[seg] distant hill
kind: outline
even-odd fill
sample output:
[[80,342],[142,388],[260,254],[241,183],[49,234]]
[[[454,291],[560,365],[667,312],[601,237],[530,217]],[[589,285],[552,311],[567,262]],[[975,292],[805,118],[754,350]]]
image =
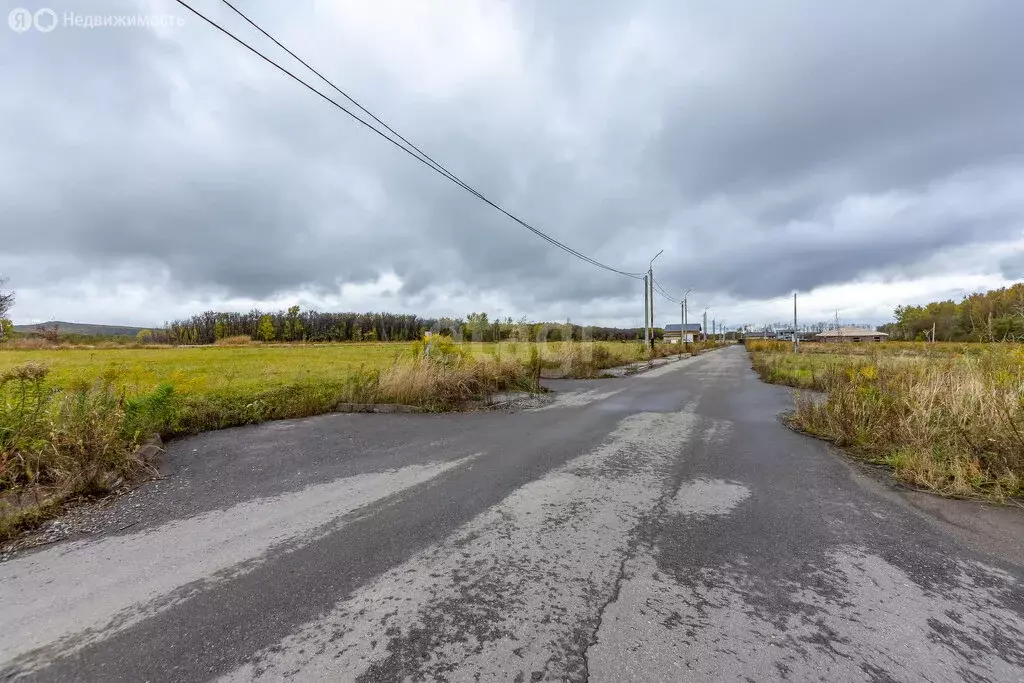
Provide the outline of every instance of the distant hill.
[[43,326],[48,329],[58,326],[60,334],[74,334],[92,336],[135,336],[142,328],[138,327],[65,322],[61,321],[47,321],[49,322],[27,325],[14,325],[14,331],[21,333],[32,333]]

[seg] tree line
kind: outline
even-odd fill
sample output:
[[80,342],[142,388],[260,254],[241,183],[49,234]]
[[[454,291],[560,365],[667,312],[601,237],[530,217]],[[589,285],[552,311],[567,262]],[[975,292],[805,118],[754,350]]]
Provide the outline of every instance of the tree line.
[[[563,341],[572,340],[629,341],[643,338],[643,328],[622,328],[576,325],[569,323],[542,323],[499,318],[491,319],[486,312],[472,312],[465,318],[426,318],[411,314],[345,312],[341,313],[301,310],[299,306],[293,306],[286,310],[274,312],[250,311],[246,313],[209,311],[170,322],[161,330],[152,330],[152,341],[183,345],[213,344],[222,339],[245,336],[255,341],[268,342],[345,342],[410,341],[422,338],[427,332],[449,335],[460,340],[489,342],[500,341]],[[656,329],[656,338],[662,337],[662,330]]]
[[1024,282],[1008,287],[974,293],[957,302],[952,300],[938,301],[918,306],[910,305],[897,307],[894,312],[895,321],[882,326],[878,329],[889,334],[889,338],[895,340],[931,340],[933,328],[936,341],[968,341],[985,342],[1008,341],[1024,341]]

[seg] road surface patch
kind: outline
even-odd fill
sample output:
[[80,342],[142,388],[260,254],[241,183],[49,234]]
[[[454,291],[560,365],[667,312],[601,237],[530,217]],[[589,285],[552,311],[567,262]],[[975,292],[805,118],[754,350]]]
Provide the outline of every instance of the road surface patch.
[[[311,543],[328,530],[332,521],[378,500],[428,480],[471,459],[415,465],[376,473],[360,474],[273,497],[257,499],[131,534],[63,544],[0,563],[0,663],[7,662],[36,648],[59,640],[56,652],[74,651],[186,599],[203,588],[253,569],[269,551]],[[65,586],[58,598],[44,589],[50,584]],[[31,669],[31,660],[19,664]],[[44,664],[50,652],[37,663]]]
[[[922,586],[898,567],[858,547],[840,547],[824,554],[823,562],[803,580],[770,586],[751,579],[741,561],[733,566],[704,568],[682,579],[664,574],[649,554],[640,554],[628,564],[618,600],[607,609],[597,643],[589,652],[591,681],[668,679],[666,672],[679,672],[675,680],[709,680],[721,678],[725,671],[736,680],[828,680],[899,681],[978,680],[1018,680],[1024,663],[1024,623],[1018,614],[999,606],[1017,590],[1012,576],[978,563],[956,562],[951,584],[943,590]],[[781,589],[786,595],[782,600],[772,594]]]
[[414,678],[494,681],[577,678],[585,666],[583,656],[596,630],[603,607],[614,595],[621,567],[633,542],[635,528],[666,496],[666,472],[694,430],[695,415],[684,413],[641,413],[624,419],[604,445],[529,483],[463,526],[452,536],[384,574],[339,603],[328,616],[307,625],[228,676],[225,680],[276,680],[300,670],[303,680],[335,680],[340,672],[358,681],[360,671],[368,680]]
[[750,490],[742,484],[716,479],[698,478],[682,484],[674,497],[669,502],[665,510],[670,514],[677,514],[698,516],[707,515],[725,515],[750,496]]

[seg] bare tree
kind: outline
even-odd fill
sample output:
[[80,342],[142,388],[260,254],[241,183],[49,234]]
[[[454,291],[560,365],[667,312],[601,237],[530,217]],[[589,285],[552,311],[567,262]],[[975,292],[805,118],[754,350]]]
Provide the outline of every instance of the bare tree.
[[6,277],[0,276],[0,318],[5,318],[7,313],[14,303],[15,299],[15,295],[13,291],[5,290],[8,281]]

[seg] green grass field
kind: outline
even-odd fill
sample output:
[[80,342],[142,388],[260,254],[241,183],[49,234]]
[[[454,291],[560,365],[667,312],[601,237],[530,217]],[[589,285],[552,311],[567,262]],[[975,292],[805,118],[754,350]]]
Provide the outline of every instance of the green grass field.
[[70,387],[109,376],[130,395],[146,394],[165,382],[170,382],[178,393],[193,394],[231,390],[244,391],[323,380],[340,380],[359,368],[382,369],[392,364],[397,357],[409,355],[412,343],[390,343],[368,344],[345,343],[341,344],[123,348],[70,348],[35,350],[0,350],[0,373],[23,363],[34,362],[50,368],[49,381],[56,387]]
[[[0,349],[0,375],[12,368],[30,362],[49,368],[48,382],[55,387],[70,388],[108,377],[129,396],[149,393],[162,383],[171,383],[176,393],[191,394],[251,392],[275,387],[326,381],[341,381],[357,370],[383,370],[398,361],[410,359],[414,343],[380,343],[277,344],[233,346],[100,348]],[[556,342],[540,345],[521,342],[484,343],[468,342],[459,345],[470,357],[503,356],[527,360],[534,346],[546,360],[557,364],[568,344]],[[604,368],[641,359],[640,347],[637,343],[590,342],[576,344],[577,349],[600,350]]]

